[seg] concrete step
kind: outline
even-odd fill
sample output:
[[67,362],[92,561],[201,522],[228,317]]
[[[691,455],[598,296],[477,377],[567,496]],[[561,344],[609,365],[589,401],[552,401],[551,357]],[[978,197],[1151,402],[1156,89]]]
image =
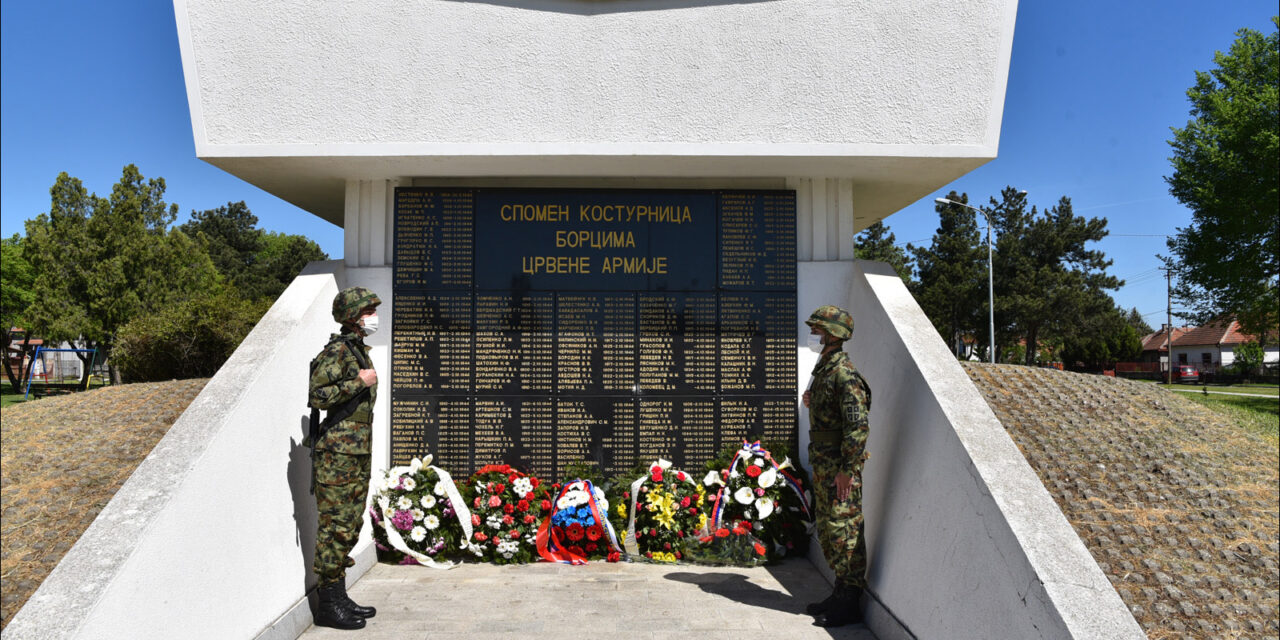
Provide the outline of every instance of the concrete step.
[[629,640],[689,638],[737,640],[763,632],[774,638],[807,639],[875,640],[875,636],[861,624],[830,630],[816,627],[803,611],[806,604],[827,596],[830,587],[808,561],[796,558],[777,566],[751,569],[638,563],[592,563],[582,566],[541,563],[513,566],[465,564],[446,571],[413,566],[376,565],[349,590],[353,600],[379,610],[364,630],[355,633],[311,626],[301,637],[307,640],[331,638],[420,638],[469,640],[604,637]]

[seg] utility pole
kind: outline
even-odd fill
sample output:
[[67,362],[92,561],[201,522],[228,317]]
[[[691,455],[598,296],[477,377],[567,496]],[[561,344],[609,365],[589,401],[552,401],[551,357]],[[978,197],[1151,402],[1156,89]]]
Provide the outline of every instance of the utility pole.
[[1166,342],[1168,355],[1167,384],[1171,386],[1172,380],[1173,356],[1171,338],[1172,323],[1171,308],[1171,269],[1166,266],[1167,292],[1167,312],[1166,335]]

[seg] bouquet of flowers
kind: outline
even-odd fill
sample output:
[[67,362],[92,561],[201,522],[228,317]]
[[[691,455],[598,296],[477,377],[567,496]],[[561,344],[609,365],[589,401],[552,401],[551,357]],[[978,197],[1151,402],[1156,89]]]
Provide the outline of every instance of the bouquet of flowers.
[[584,480],[576,480],[565,485],[556,496],[550,517],[543,521],[537,535],[537,547],[539,555],[547,561],[567,563],[577,565],[586,563],[588,559],[604,557],[610,562],[618,562],[622,551],[613,528],[607,517],[609,505],[603,490]]
[[744,442],[732,459],[727,469],[709,471],[703,481],[708,488],[717,487],[711,515],[714,530],[725,528],[724,522],[745,521],[751,523],[754,534],[767,545],[772,560],[782,559],[798,540],[804,546],[802,536],[806,537],[812,528],[812,517],[807,493],[799,476],[788,471],[793,467],[788,457],[779,464],[759,442],[751,443]]
[[766,545],[751,533],[755,525],[747,520],[741,520],[731,524],[726,522],[705,535],[694,538],[688,547],[686,557],[693,563],[721,566],[756,566],[764,564],[768,559]]
[[429,454],[425,459],[414,458],[408,466],[395,467],[385,472],[369,510],[376,544],[381,556],[403,564],[419,564],[446,569],[454,563],[441,560],[447,549],[466,548],[466,540],[471,534],[472,520],[465,501],[448,473],[438,467],[430,465],[432,459]]
[[677,562],[683,558],[687,541],[696,536],[704,529],[707,521],[704,505],[704,489],[687,473],[670,468],[673,464],[663,458],[650,465],[646,474],[636,479],[623,494],[623,501],[618,508],[627,519],[627,533],[625,539],[628,553],[659,562]]
[[482,466],[467,482],[470,497],[471,523],[475,530],[470,534],[466,549],[477,558],[499,564],[527,563],[534,559],[536,526],[551,509],[550,496],[546,486],[536,477],[527,476],[507,464]]

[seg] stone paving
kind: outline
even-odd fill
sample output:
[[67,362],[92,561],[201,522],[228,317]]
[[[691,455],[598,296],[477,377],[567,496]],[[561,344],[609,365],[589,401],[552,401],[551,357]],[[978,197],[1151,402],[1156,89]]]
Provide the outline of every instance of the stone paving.
[[466,564],[447,570],[377,564],[349,590],[353,600],[379,609],[364,630],[352,632],[312,627],[301,636],[307,640],[344,639],[413,638],[486,640],[543,638],[561,640],[572,638],[741,640],[747,637],[805,639],[876,640],[862,624],[829,630],[817,627],[803,611],[805,604],[826,596],[830,587],[806,559],[794,559],[777,566],[753,569],[636,563],[593,563],[579,567],[547,563],[512,566]]

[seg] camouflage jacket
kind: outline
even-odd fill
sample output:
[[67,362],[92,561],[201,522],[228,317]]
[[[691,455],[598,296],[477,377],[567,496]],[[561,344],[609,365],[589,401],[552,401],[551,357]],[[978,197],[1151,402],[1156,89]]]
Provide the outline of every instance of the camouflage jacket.
[[[364,344],[362,338],[341,334],[332,334],[329,342],[313,361],[310,380],[309,405],[324,410],[337,409],[366,387],[357,375],[361,367],[351,348],[364,349],[366,360],[370,348]],[[330,427],[315,445],[316,449],[348,454],[367,454],[371,452],[371,425],[377,386],[375,381],[366,399],[360,402],[353,413],[346,419]]]
[[[865,447],[869,431],[869,412],[871,404],[871,390],[843,350],[837,349],[823,356],[813,371],[814,380],[810,388],[811,394],[809,407],[811,442],[815,442],[815,446],[835,454],[835,438],[838,438],[840,458],[858,465],[867,458]],[[826,437],[820,437],[814,432],[819,432]]]

